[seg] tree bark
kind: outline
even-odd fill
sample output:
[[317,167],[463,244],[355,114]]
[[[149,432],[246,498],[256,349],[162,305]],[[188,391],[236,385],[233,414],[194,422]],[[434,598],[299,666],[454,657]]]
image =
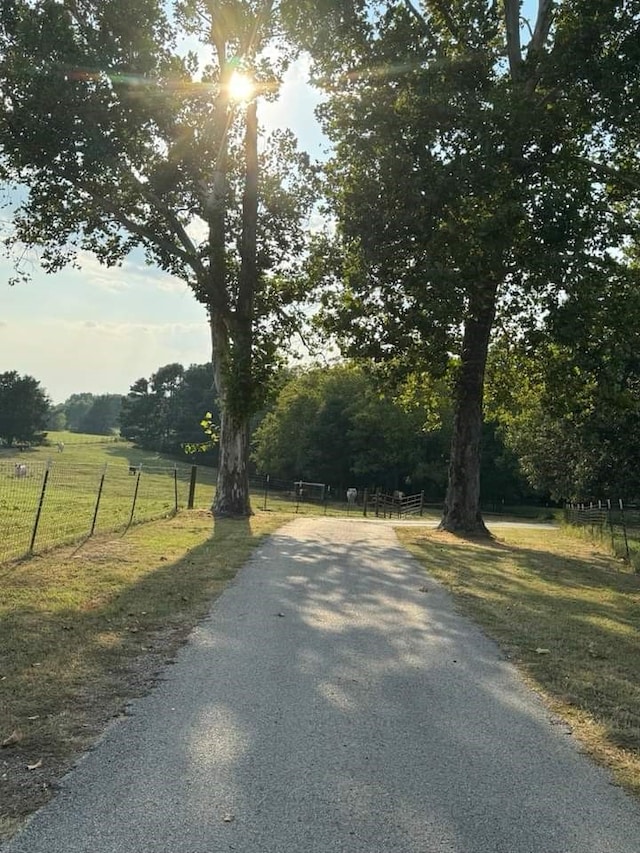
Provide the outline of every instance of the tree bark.
[[231,517],[246,517],[252,514],[249,495],[248,468],[249,440],[249,415],[239,412],[234,404],[235,396],[230,384],[233,380],[230,376],[230,335],[228,327],[220,315],[210,313],[210,324],[212,339],[212,358],[214,381],[220,402],[220,414],[221,422],[219,440],[219,456],[216,492],[211,509],[214,518]]
[[248,467],[247,466],[249,450],[249,431],[247,418],[238,419],[223,407],[221,413],[221,426],[219,442],[219,464],[216,491],[212,512],[215,518],[246,518],[252,514],[249,496]]
[[246,111],[245,152],[246,167],[242,217],[241,260],[235,313],[225,320],[219,313],[211,312],[212,352],[214,379],[221,405],[221,426],[219,442],[219,463],[216,494],[212,508],[213,517],[246,517],[252,514],[250,503],[248,474],[249,438],[249,424],[254,395],[252,369],[254,297],[258,278],[257,264],[258,160],[257,144],[258,132],[256,103],[252,100]]
[[443,514],[439,529],[454,532],[479,535],[489,535],[480,511],[480,479],[481,439],[483,419],[483,397],[484,379],[490,335],[495,315],[497,286],[487,285],[475,291],[470,300],[469,311],[465,325],[457,385],[448,484]]

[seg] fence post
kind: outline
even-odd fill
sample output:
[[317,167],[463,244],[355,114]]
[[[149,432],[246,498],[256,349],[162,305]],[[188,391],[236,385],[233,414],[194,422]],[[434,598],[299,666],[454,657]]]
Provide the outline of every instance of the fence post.
[[141,464],[138,469],[134,491],[130,516],[125,532],[129,529],[133,521],[137,499],[137,498],[142,470]]
[[91,527],[89,535],[91,537],[94,533],[97,521],[98,514],[103,488],[105,478],[107,469],[107,464],[105,463],[100,479],[96,502],[93,515]]
[[177,465],[174,465],[173,477],[174,481],[174,514],[178,514],[178,472]]
[[267,508],[267,504],[269,491],[270,475],[268,473],[265,477],[264,494],[264,501],[263,508],[266,512]]
[[367,518],[368,500],[368,489],[366,488],[364,489],[363,498],[363,516]]
[[614,530],[613,517],[611,507],[611,500],[607,498],[607,512],[609,525],[610,529],[611,539],[611,547],[613,552],[615,553],[615,537]]
[[619,504],[621,513],[621,517],[623,530],[625,545],[626,557],[628,561],[630,557],[627,534],[626,521],[624,511],[623,500],[619,498]]
[[44,501],[49,474],[51,461],[48,459],[43,478],[40,496],[30,542],[29,550],[29,554],[33,553],[37,533],[39,524]]
[[424,504],[424,490],[422,490],[420,494],[420,508],[419,513],[421,518],[423,516]]
[[191,470],[189,487],[188,500],[187,508],[190,510],[194,508],[195,490],[196,486],[197,474],[197,465],[192,465]]

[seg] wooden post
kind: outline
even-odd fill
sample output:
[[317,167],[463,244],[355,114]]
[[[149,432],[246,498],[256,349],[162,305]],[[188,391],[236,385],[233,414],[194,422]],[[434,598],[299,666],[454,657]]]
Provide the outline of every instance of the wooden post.
[[621,518],[623,530],[625,546],[626,557],[629,561],[630,555],[628,541],[626,524],[626,520],[625,518],[623,500],[619,498],[619,503],[621,514]]
[[174,465],[174,470],[173,474],[174,482],[174,514],[178,514],[178,472],[177,465]]
[[191,510],[194,506],[195,492],[197,476],[197,465],[192,465],[191,470],[189,487],[188,500],[187,508]]
[[129,521],[127,525],[126,530],[128,530],[133,522],[139,487],[142,470],[141,464],[138,469],[132,502],[131,511]]
[[50,462],[47,462],[42,484],[41,491],[32,533],[29,550],[29,554],[33,553],[37,533],[45,496],[50,468]]
[[102,495],[103,487],[107,469],[107,464],[105,463],[102,474],[100,480],[96,502],[93,515],[92,523],[90,531],[89,536],[93,536],[96,526],[98,513]]

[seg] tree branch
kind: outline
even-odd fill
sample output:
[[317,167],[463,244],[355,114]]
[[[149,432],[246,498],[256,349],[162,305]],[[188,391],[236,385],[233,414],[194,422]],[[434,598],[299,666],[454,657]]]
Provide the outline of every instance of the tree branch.
[[636,174],[624,173],[617,169],[602,163],[597,162],[585,157],[576,157],[575,160],[603,176],[611,179],[620,185],[624,185],[633,190],[640,191],[640,177]]
[[426,21],[420,12],[416,8],[410,0],[404,0],[404,4],[410,14],[416,21],[419,25],[423,32],[428,32],[428,26]]
[[142,238],[147,242],[153,244],[163,251],[183,261],[188,265],[198,274],[199,260],[178,247],[175,243],[159,235],[144,225],[137,222],[123,212],[121,206],[107,197],[100,194],[89,185],[80,181],[77,185],[86,192],[97,205],[107,212],[122,226],[132,234]]
[[260,30],[266,24],[272,13],[274,5],[274,0],[266,0],[264,6],[256,12],[254,19],[253,26],[248,37],[247,43],[241,43],[240,47],[242,53],[253,58],[258,50],[258,45],[261,39]]
[[171,229],[185,251],[186,255],[192,257],[197,265],[197,269],[194,264],[190,264],[196,274],[200,274],[204,272],[204,268],[199,260],[197,248],[187,233],[185,228],[180,221],[174,212],[170,210],[154,192],[150,187],[130,172],[127,172],[127,179],[131,180],[142,196],[151,204],[158,213],[166,219]]
[[457,25],[450,9],[447,5],[446,0],[430,0],[442,17],[450,34],[461,44],[468,46],[467,40],[463,37],[461,28]]
[[520,0],[504,0],[504,10],[506,31],[507,51],[511,77],[513,81],[519,80],[521,74],[522,56],[520,34]]
[[528,53],[536,53],[541,51],[548,37],[551,25],[553,6],[554,8],[554,0],[539,0],[538,13],[535,27],[532,39],[528,47]]
[[533,60],[533,64],[526,85],[526,92],[527,96],[531,96],[534,92],[539,79],[539,63],[536,59],[537,55],[541,54],[547,40],[550,30],[554,5],[555,0],[539,0],[538,13],[534,32],[527,48],[527,57]]

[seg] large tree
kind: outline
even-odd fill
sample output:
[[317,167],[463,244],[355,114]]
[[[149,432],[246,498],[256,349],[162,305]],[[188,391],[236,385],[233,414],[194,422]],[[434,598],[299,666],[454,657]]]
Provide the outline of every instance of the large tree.
[[50,402],[45,392],[35,378],[27,375],[21,376],[15,371],[0,373],[0,439],[10,447],[16,442],[25,443],[41,443],[45,436],[42,432],[46,425]]
[[[276,4],[270,0],[176,0],[9,0],[0,7],[0,168],[3,179],[27,190],[14,212],[12,245],[41,248],[40,262],[51,273],[76,259],[78,250],[92,251],[104,264],[117,265],[133,250],[142,249],[149,263],[185,281],[208,310],[211,331],[213,374],[221,406],[220,461],[214,515],[244,516],[250,512],[247,471],[248,425],[278,346],[292,335],[293,305],[301,291],[297,267],[304,245],[303,223],[313,201],[308,162],[289,133],[274,134],[258,151],[257,97],[274,97],[287,57],[281,42]],[[175,46],[186,38],[198,47],[182,56]]]
[[595,282],[626,274],[617,250],[636,241],[639,191],[640,4],[615,0],[539,0],[529,6],[534,16],[524,20],[521,0],[408,0],[325,2],[319,20],[310,1],[301,3],[298,30],[315,57],[318,75],[329,92],[323,109],[326,129],[336,146],[329,173],[329,198],[337,223],[337,237],[325,256],[334,276],[334,292],[325,297],[325,317],[348,353],[442,367],[453,352],[458,363],[449,483],[441,527],[450,530],[485,532],[479,508],[480,455],[485,367],[493,326],[517,328],[525,316],[539,317]]
[[507,445],[517,455],[522,470],[531,484],[552,494],[554,498],[585,500],[615,498],[638,500],[640,488],[640,272],[631,270],[623,278],[612,276],[605,282],[595,282],[593,287],[583,286],[579,296],[568,296],[556,310],[545,318],[544,325],[516,338],[501,337],[492,344],[488,364],[488,410],[498,423]]
[[[132,384],[129,393],[122,401],[120,416],[121,435],[144,448],[174,454],[183,454],[185,445],[201,445],[205,437],[202,431],[201,423],[207,412],[211,414],[217,424],[219,417],[219,410],[213,387],[211,364],[193,365],[185,369],[182,365],[174,363],[161,367],[148,378],[141,378]],[[218,460],[217,448],[212,449],[199,458],[216,465]]]

